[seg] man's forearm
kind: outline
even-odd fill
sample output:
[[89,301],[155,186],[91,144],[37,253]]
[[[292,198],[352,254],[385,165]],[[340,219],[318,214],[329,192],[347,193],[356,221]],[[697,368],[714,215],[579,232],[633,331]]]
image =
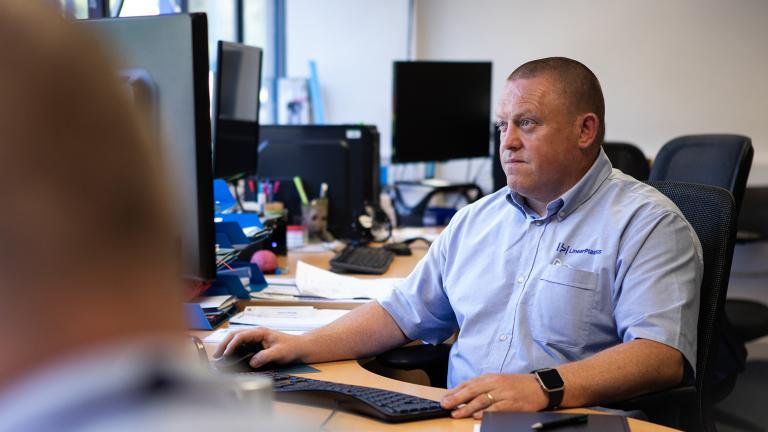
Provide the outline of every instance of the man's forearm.
[[562,405],[566,407],[587,406],[597,404],[624,400],[642,394],[665,389],[679,384],[682,380],[684,359],[680,352],[666,345],[649,340],[637,339],[603,351],[587,359],[563,365],[557,368],[565,382],[566,388]]
[[409,341],[387,311],[378,302],[374,301],[354,309],[333,323],[311,332],[303,336],[305,346],[300,357],[303,362],[308,363],[367,357],[399,346]]

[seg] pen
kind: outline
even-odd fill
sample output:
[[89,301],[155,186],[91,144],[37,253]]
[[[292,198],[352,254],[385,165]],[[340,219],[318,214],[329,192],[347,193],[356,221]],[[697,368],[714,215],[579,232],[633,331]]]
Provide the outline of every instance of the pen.
[[306,194],[304,190],[303,185],[299,176],[296,176],[293,178],[294,184],[298,192],[303,205],[308,205],[309,203]]
[[589,416],[585,414],[579,414],[581,415],[576,415],[560,418],[556,420],[534,423],[536,424],[531,425],[531,429],[536,430],[540,430],[554,428],[567,425],[573,425],[587,422]]
[[325,198],[328,190],[328,184],[324,182],[320,184],[322,185],[321,186],[319,196],[321,198]]

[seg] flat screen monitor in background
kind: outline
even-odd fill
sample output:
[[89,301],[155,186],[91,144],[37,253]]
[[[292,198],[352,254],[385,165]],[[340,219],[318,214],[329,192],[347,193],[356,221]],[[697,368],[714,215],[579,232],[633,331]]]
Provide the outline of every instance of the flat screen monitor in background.
[[234,43],[218,41],[218,62],[216,74],[213,119],[214,152],[214,177],[232,180],[255,174],[258,162],[259,120],[259,94],[261,86],[262,52],[260,48]]
[[205,14],[183,14],[145,17],[79,21],[99,36],[123,70],[141,71],[156,87],[156,113],[162,145],[160,149],[168,179],[176,200],[183,276],[197,280],[213,280],[215,276],[215,240],[213,214],[211,139],[208,82],[208,59],[207,20]]
[[443,62],[420,61],[416,62],[394,62],[393,98],[392,161],[396,163],[435,161],[476,157],[487,157],[489,153],[491,122],[491,96],[492,66],[490,62]]
[[[354,180],[350,186],[350,204],[349,213],[362,210],[364,202],[378,203],[380,190],[380,167],[379,134],[375,126],[369,125],[261,125],[260,130],[260,140],[264,142],[277,140],[282,141],[298,141],[308,143],[321,143],[328,140],[344,141],[348,144],[349,152],[350,174]],[[263,173],[258,174],[263,177]]]
[[351,238],[351,228],[353,217],[350,192],[354,179],[351,173],[349,144],[345,141],[338,140],[298,141],[271,139],[262,142],[258,171],[259,177],[281,182],[274,199],[283,202],[288,212],[289,224],[301,224],[301,200],[293,182],[295,176],[300,177],[308,199],[318,198],[322,182],[328,185],[327,196],[329,205],[328,212],[328,229],[336,238]]

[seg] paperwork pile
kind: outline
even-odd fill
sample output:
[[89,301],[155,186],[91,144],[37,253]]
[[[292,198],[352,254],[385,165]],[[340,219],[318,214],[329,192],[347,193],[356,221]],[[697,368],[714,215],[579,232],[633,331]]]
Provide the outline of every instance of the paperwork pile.
[[377,299],[388,294],[403,278],[388,278],[364,279],[341,275],[298,261],[295,279],[268,280],[269,286],[261,291],[250,294],[255,299],[283,299],[306,298],[342,300],[362,300]]
[[230,320],[230,324],[267,327],[275,330],[297,332],[306,332],[330,323],[349,312],[348,310],[326,309],[316,309],[310,306],[288,307],[258,306],[246,307],[244,311],[234,316]]

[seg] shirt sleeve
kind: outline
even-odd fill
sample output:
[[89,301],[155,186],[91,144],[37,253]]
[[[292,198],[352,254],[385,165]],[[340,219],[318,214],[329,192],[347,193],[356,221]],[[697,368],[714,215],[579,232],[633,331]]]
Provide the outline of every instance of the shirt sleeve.
[[699,306],[699,296],[703,267],[701,247],[695,232],[683,217],[675,212],[666,211],[659,215],[654,215],[653,220],[640,220],[630,226],[623,235],[623,249],[617,267],[617,276],[613,296],[615,318],[619,336],[626,342],[636,339],[649,339],[679,350],[695,371]]
[[389,313],[406,336],[413,340],[421,339],[432,344],[440,343],[452,335],[458,328],[457,320],[443,286],[443,277],[445,266],[445,252],[452,227],[450,224],[431,246],[426,254],[403,283],[393,290],[389,295],[378,300],[382,307]]

